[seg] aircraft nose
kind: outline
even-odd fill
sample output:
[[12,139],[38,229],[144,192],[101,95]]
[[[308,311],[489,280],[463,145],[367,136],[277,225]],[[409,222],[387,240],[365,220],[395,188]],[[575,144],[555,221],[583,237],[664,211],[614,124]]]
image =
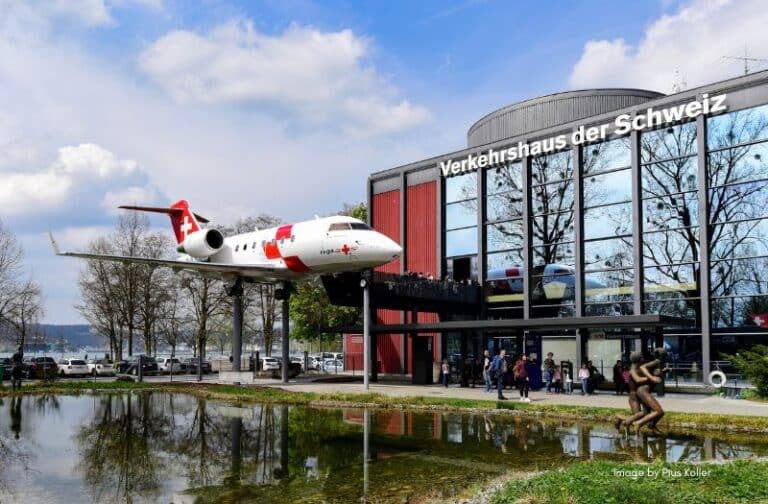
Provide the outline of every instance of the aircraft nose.
[[391,255],[392,259],[399,257],[402,253],[402,247],[391,239],[387,238],[387,240],[384,245],[385,252]]

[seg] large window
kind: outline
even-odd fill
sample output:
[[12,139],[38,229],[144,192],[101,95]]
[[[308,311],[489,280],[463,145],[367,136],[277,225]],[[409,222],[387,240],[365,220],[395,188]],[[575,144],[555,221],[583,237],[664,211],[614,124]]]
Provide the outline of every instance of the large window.
[[464,262],[453,268],[454,258],[476,254],[478,241],[477,220],[478,205],[477,200],[477,174],[473,172],[464,175],[446,178],[445,183],[445,243],[446,269],[448,273],[462,279],[471,278],[476,279],[476,261],[467,261],[467,265],[472,265],[469,272],[464,271]]
[[585,276],[584,309],[586,315],[616,315],[633,313],[631,303],[634,280],[632,249],[631,168],[631,147],[627,137],[584,146],[582,172],[584,215],[584,272]]
[[641,133],[641,169],[643,212],[644,218],[642,223],[644,270],[644,308],[646,312],[699,320],[700,295],[699,272],[699,246],[697,132],[695,121]]
[[534,158],[531,163],[531,208],[532,281],[531,300],[533,316],[569,316],[573,314],[574,288],[575,282],[574,221],[573,205],[574,201],[572,151],[568,150],[550,155]]
[[708,202],[710,214],[710,276],[712,321],[713,327],[754,326],[754,316],[768,313],[768,105],[708,118],[707,124],[708,153],[707,158],[707,174],[709,187]]
[[524,280],[523,257],[523,187],[522,166],[520,161],[486,169],[486,282],[490,288],[489,295],[494,296],[503,296],[504,301],[522,301],[522,284]]

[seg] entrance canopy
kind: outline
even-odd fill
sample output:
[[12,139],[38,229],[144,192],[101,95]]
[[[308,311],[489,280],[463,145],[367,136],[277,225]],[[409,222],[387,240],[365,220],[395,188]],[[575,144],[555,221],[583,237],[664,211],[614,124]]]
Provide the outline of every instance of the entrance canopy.
[[[370,329],[371,333],[430,333],[469,330],[483,330],[487,331],[502,330],[560,330],[590,328],[629,328],[688,327],[694,325],[694,321],[690,319],[660,315],[647,315],[640,315],[568,317],[562,318],[486,320],[466,320],[428,323],[372,325]],[[357,330],[343,332],[361,332]]]

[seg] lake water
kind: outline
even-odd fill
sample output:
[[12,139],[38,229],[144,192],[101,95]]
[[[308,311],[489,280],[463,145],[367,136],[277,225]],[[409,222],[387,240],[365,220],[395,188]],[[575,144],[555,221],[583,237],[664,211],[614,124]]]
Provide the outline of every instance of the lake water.
[[488,480],[510,469],[531,470],[546,469],[585,459],[695,461],[729,459],[768,454],[768,441],[761,436],[667,435],[622,437],[611,426],[534,420],[502,416],[359,409],[317,409],[301,407],[249,405],[240,407],[181,394],[132,393],[79,396],[45,395],[0,399],[0,502],[167,502],[182,503],[205,502],[360,502],[365,495],[369,502],[404,502],[420,496],[450,497],[473,483]]

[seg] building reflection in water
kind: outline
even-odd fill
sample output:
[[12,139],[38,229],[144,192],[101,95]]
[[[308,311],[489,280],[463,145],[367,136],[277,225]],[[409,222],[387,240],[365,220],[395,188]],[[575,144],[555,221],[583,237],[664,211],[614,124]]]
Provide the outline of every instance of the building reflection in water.
[[[121,502],[171,500],[178,503],[213,500],[339,502],[357,500],[403,501],[420,494],[446,498],[479,481],[513,469],[544,470],[578,459],[697,462],[768,454],[768,442],[742,435],[729,438],[678,435],[626,437],[607,425],[557,421],[544,422],[508,415],[350,409],[320,409],[274,405],[231,406],[185,395],[131,393],[67,399],[67,404],[80,404],[80,413],[71,415],[70,452],[80,455],[72,476],[83,483],[91,500]],[[6,400],[0,407],[0,415],[9,420],[6,428],[0,423],[0,483],[12,479],[14,462],[7,448],[35,442],[52,415],[58,415],[57,403],[28,397]],[[42,460],[48,459],[43,443],[31,451]],[[83,484],[72,485],[82,492]]]

